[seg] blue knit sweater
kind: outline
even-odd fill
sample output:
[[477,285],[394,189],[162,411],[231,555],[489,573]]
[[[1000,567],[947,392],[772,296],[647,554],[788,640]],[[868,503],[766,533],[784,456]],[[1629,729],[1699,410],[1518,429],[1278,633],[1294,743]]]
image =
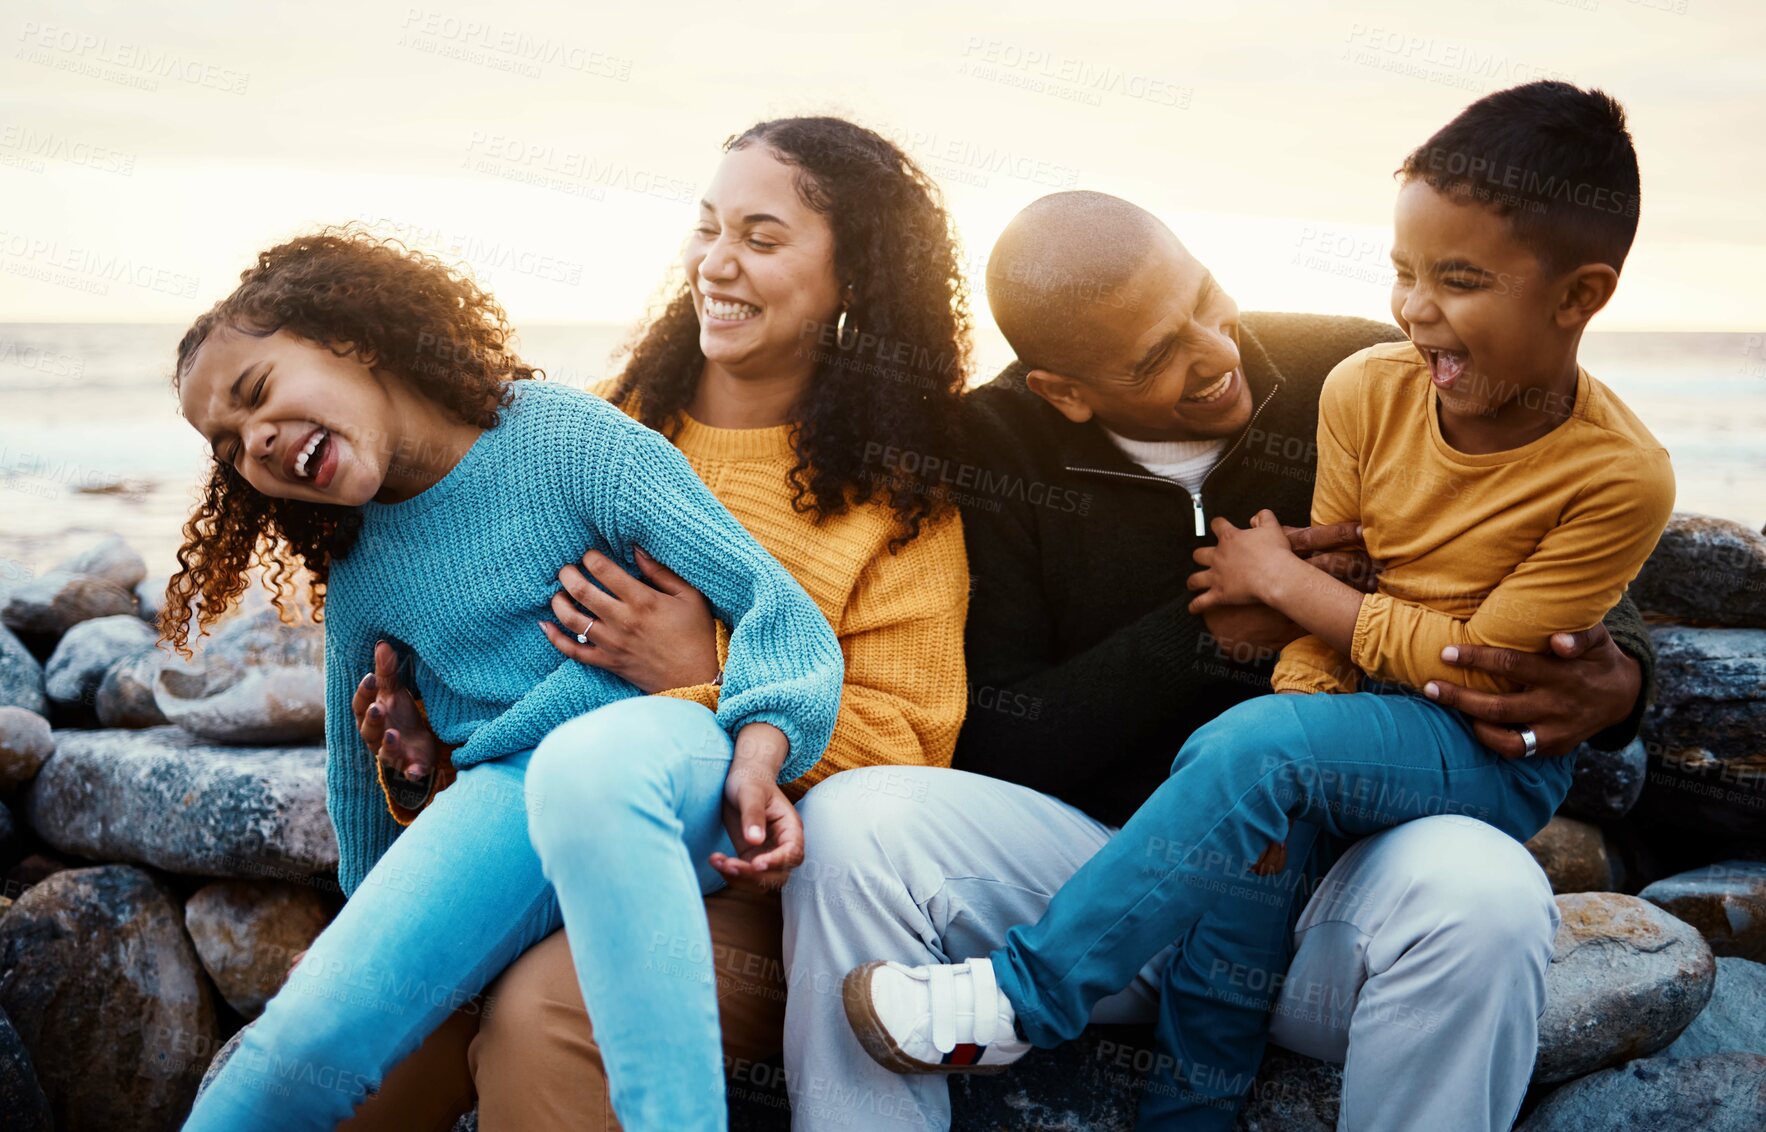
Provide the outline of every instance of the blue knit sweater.
[[789,738],[790,750],[778,781],[792,781],[817,762],[833,730],[843,678],[842,654],[826,619],[799,585],[719,503],[672,444],[599,398],[566,387],[521,380],[497,427],[486,430],[444,479],[405,503],[364,505],[359,540],[332,568],[326,597],[328,805],[339,843],[341,888],[351,894],[399,833],[377,782],[373,757],[357,734],[350,703],[358,679],[372,668],[373,644],[382,637],[414,653],[412,677],[437,736],[458,747],[452,761],[459,769],[533,747],[551,730],[576,716],[640,691],[617,676],[561,656],[541,632],[560,569],[593,547],[636,572],[632,548],[639,545],[702,592],[732,630],[717,720],[732,735],[749,722],[773,723]]

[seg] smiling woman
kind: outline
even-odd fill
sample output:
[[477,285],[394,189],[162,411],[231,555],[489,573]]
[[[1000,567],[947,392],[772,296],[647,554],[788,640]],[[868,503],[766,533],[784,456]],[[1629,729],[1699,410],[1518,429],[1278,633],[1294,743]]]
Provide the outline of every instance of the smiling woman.
[[895,546],[905,545],[940,508],[941,487],[911,462],[890,461],[886,453],[943,454],[952,450],[955,402],[968,370],[971,323],[956,234],[934,183],[910,157],[877,133],[836,117],[798,117],[760,122],[725,142],[725,156],[706,193],[680,263],[685,276],[637,343],[611,399],[631,406],[641,422],[672,436],[687,419],[725,428],[791,421],[793,506],[825,518],[874,501],[885,503],[901,527]]

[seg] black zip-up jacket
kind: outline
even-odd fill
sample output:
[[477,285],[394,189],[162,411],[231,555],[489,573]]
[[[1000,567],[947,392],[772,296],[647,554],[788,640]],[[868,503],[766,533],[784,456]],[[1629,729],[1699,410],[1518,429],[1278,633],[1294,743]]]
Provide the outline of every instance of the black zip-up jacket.
[[[1020,363],[965,398],[963,459],[938,471],[963,510],[973,587],[967,626],[970,703],[953,762],[959,768],[1019,783],[1063,799],[1103,821],[1120,826],[1167,776],[1173,758],[1192,731],[1240,701],[1267,692],[1275,656],[1245,657],[1221,648],[1187,609],[1193,549],[1212,542],[1205,523],[1220,516],[1244,527],[1256,511],[1268,507],[1287,525],[1308,523],[1315,471],[1318,398],[1323,379],[1338,362],[1362,348],[1403,337],[1395,327],[1357,318],[1250,312],[1240,320],[1241,367],[1252,394],[1253,415],[1194,495],[1132,462],[1095,424],[1074,425],[1026,387]],[[1634,738],[1652,686],[1654,652],[1640,616],[1627,596],[1605,621],[1614,639],[1643,668],[1644,690],[1630,719],[1593,739],[1596,746],[1615,750]]]

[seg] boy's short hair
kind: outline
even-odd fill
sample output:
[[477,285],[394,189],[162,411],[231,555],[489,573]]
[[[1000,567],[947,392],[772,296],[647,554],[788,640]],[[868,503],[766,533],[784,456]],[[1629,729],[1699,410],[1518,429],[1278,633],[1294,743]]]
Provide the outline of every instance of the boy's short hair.
[[1544,80],[1492,93],[1473,103],[1408,156],[1396,174],[1405,182],[1421,179],[1439,192],[1492,206],[1508,220],[1516,237],[1529,247],[1549,271],[1560,272],[1587,263],[1604,263],[1621,270],[1637,230],[1640,184],[1637,158],[1621,104],[1600,90],[1584,90],[1563,81]]

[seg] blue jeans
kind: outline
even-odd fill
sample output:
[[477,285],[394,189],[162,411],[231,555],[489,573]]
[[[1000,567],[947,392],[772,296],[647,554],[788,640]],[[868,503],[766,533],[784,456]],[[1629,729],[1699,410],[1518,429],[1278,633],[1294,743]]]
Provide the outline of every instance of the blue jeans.
[[665,697],[633,697],[597,710],[557,728],[537,749],[469,767],[404,831],[320,937],[193,1109],[186,1132],[237,1132],[241,1129],[331,1130],[456,1008],[494,1010],[478,993],[525,950],[563,925],[605,1062],[614,1109],[626,1128],[723,1129],[727,1123],[711,942],[701,897],[723,883],[705,860],[712,851],[732,851],[721,818],[722,795],[733,746],[706,707]]
[[[1241,703],[1193,733],[1173,763],[1171,775],[1119,832],[1062,887],[1036,925],[1013,927],[991,959],[1027,1040],[1048,1047],[1078,1036],[1098,1000],[1127,986],[1146,962],[1169,946],[1176,949],[1163,977],[1157,1035],[1161,1053],[1140,1105],[1142,1128],[1230,1129],[1260,1064],[1273,1006],[1290,965],[1293,921],[1308,884],[1345,842],[1435,813],[1465,813],[1524,841],[1545,825],[1570,786],[1572,758],[1505,760],[1479,745],[1465,717],[1391,685],[1355,694],[1275,694]],[[1264,877],[1250,872],[1269,846],[1283,841],[1288,849],[1286,867]]]

